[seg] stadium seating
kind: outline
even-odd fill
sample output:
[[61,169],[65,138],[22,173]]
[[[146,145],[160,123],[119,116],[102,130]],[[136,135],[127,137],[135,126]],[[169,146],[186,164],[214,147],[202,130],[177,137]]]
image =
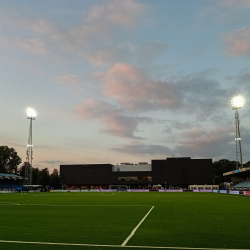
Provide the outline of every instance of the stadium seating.
[[19,188],[22,186],[15,184],[3,184],[5,185],[0,185],[0,188],[9,189],[14,189]]
[[244,181],[240,183],[239,183],[233,187],[236,188],[250,188],[250,180],[246,180],[248,181]]

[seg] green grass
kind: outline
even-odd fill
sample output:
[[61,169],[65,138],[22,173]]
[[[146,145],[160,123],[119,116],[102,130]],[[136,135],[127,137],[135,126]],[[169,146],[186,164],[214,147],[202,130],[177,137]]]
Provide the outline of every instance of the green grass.
[[[228,195],[208,193],[134,193],[116,192],[115,194],[109,193],[49,193],[45,194],[41,193],[15,194],[0,194],[0,240],[11,241],[63,243],[105,245],[121,245],[152,207],[154,208],[129,241],[126,246],[146,246],[169,247],[204,248],[250,249],[249,235],[250,227],[250,197],[235,195]],[[58,250],[71,249],[75,250],[82,249],[115,249],[120,247],[79,246],[38,245],[0,242],[0,249],[41,249]]]

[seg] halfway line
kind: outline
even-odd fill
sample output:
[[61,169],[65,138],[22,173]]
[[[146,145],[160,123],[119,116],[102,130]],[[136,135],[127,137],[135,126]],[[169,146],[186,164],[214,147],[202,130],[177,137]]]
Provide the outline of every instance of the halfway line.
[[149,214],[152,210],[154,207],[154,205],[149,211],[139,223],[134,229],[124,242],[123,242],[121,246],[125,246],[130,239],[135,233],[136,231],[139,227]]

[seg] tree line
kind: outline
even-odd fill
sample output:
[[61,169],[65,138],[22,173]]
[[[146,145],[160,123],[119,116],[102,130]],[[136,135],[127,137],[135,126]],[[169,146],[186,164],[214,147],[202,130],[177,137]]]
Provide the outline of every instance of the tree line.
[[[6,173],[19,175],[25,177],[25,169],[29,163],[25,162],[20,168],[19,166],[22,162],[22,160],[14,149],[7,146],[0,146],[0,173]],[[54,171],[50,175],[48,168],[40,169],[36,168],[32,168],[32,185],[41,185],[45,186],[48,185],[54,188],[60,188],[60,178],[57,169],[52,170]],[[231,171],[236,170],[236,161],[230,161],[226,159],[223,159],[213,162],[214,184],[219,185],[223,185],[224,182],[230,182],[230,176],[223,176],[223,172],[224,173]],[[243,164],[243,167],[250,167],[250,161]]]
[[[22,160],[18,155],[14,148],[10,148],[7,146],[0,146],[0,173],[5,173],[19,175],[25,177],[25,168],[30,166],[28,162],[24,162],[20,167],[21,162],[22,164]],[[57,169],[54,169],[52,173],[50,175],[48,168],[41,169],[37,168],[32,168],[32,185],[42,185],[43,187],[47,186],[51,186],[52,188],[57,189],[61,187],[59,173]]]

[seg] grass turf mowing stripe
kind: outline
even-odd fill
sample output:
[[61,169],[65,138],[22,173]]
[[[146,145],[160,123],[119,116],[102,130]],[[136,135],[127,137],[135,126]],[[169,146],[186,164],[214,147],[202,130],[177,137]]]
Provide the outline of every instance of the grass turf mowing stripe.
[[47,245],[52,245],[71,246],[79,246],[98,247],[104,247],[123,248],[139,248],[158,249],[174,249],[193,250],[250,250],[250,249],[236,249],[218,248],[201,248],[183,247],[173,247],[147,246],[137,246],[123,245],[125,246],[119,245],[107,245],[89,244],[82,244],[66,243],[62,243],[44,242],[36,242],[18,241],[14,241],[0,240],[0,243],[9,243],[24,244],[28,244]]
[[135,233],[136,231],[146,218],[150,213],[154,207],[155,206],[153,206],[144,217],[134,229],[124,242],[123,242],[121,246],[125,246],[130,239]]

